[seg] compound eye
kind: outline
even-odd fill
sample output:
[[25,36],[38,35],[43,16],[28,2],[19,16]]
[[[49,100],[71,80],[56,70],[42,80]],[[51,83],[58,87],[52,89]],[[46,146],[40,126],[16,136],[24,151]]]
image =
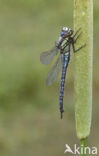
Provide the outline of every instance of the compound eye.
[[63,27],[62,31],[63,30],[64,31],[68,31],[70,29],[67,27]]

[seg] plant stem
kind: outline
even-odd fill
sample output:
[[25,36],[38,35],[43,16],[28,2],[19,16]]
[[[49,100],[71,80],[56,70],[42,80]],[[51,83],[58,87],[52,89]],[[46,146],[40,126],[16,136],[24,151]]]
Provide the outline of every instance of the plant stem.
[[83,154],[80,155],[82,156],[87,156],[88,154],[86,150],[85,149],[88,145],[88,139],[86,137],[85,139],[81,139],[80,141],[81,147],[83,150]]
[[92,109],[92,68],[93,50],[93,0],[74,0],[74,30],[77,31],[80,27],[82,33],[76,44],[77,47],[79,47],[84,44],[86,43],[86,46],[79,51],[80,52],[75,53],[75,83],[74,81],[75,89],[75,109],[76,127],[77,135],[80,140],[81,140],[81,144],[85,144],[86,140],[85,138],[89,136],[90,132],[91,123]]

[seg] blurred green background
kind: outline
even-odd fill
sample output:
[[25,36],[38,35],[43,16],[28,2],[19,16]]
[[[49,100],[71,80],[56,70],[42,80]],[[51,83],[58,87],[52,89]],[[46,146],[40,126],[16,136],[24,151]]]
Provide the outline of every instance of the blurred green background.
[[[1,0],[0,3],[0,156],[47,156],[57,156],[64,155],[65,145],[67,143],[72,147],[75,143],[79,145],[79,141],[76,137],[75,125],[74,102],[74,88],[73,90],[74,74],[73,70],[74,68],[74,59],[72,54],[71,62],[68,69],[67,80],[65,91],[64,108],[65,108],[64,119],[60,121],[60,116],[58,108],[59,97],[58,96],[59,92],[60,78],[52,87],[46,87],[45,80],[46,80],[46,76],[51,67],[50,65],[47,67],[41,64],[39,58],[41,52],[49,49],[53,47],[55,41],[57,41],[60,34],[60,31],[63,26],[68,26],[73,28],[73,0],[62,0],[64,1],[56,0],[19,0],[15,1],[11,0]],[[89,145],[98,147],[99,143],[99,126],[98,122],[99,98],[99,60],[99,33],[98,35],[99,27],[99,1],[94,1],[94,53],[93,60],[94,58],[93,67],[93,118],[92,123],[91,134],[89,138]]]

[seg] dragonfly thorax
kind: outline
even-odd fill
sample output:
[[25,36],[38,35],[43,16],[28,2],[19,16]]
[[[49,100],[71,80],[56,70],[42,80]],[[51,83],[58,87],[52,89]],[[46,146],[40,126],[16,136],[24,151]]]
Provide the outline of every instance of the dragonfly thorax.
[[[67,43],[68,41],[65,39],[61,44],[61,46],[60,53],[63,54],[70,52],[70,45],[68,44]],[[66,47],[66,43],[68,45]]]

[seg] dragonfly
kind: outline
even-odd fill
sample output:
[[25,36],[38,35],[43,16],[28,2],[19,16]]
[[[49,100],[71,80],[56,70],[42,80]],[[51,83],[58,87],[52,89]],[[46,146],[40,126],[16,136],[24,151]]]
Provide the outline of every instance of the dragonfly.
[[85,44],[76,49],[75,48],[75,44],[77,40],[81,34],[80,30],[81,28],[78,29],[74,35],[74,31],[70,28],[66,27],[63,27],[61,31],[61,32],[58,42],[56,42],[54,47],[49,51],[44,51],[46,52],[41,53],[40,57],[40,61],[44,64],[46,65],[50,64],[55,56],[58,55],[57,57],[58,57],[55,64],[52,68],[50,72],[48,73],[46,82],[48,86],[52,85],[57,79],[60,72],[61,71],[62,71],[61,78],[60,90],[59,99],[59,107],[61,116],[61,120],[63,118],[63,114],[64,110],[63,106],[64,92],[65,82],[66,74],[68,66],[70,60],[71,46],[72,48],[74,53],[75,53],[81,49],[85,46]]

